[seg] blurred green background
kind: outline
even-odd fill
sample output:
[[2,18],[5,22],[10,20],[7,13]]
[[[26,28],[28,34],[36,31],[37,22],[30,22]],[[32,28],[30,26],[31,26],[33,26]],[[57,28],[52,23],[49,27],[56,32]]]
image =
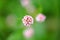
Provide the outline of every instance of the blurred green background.
[[[23,26],[22,22],[22,18],[26,15],[32,15],[30,16],[36,17],[34,16],[41,12],[42,13],[45,15],[46,15],[46,20],[44,22],[40,23],[39,23],[35,21],[33,25],[32,26],[35,32],[34,31],[34,36],[31,38],[27,40],[60,40],[60,32],[59,21],[60,17],[59,19],[60,7],[60,0],[31,0],[32,2],[32,3],[36,9],[36,12],[33,13],[33,16],[31,12],[31,14],[28,14],[26,10],[21,4],[21,0],[0,0],[0,40],[26,40],[23,36],[23,34],[22,33],[25,28],[25,26]],[[16,17],[14,19],[12,22],[14,21],[15,23],[14,22],[13,26],[8,25],[8,22],[6,25],[6,20],[7,16],[11,15],[11,14]],[[11,19],[10,17],[10,21],[11,23]],[[13,18],[12,17],[12,19],[13,19]]]

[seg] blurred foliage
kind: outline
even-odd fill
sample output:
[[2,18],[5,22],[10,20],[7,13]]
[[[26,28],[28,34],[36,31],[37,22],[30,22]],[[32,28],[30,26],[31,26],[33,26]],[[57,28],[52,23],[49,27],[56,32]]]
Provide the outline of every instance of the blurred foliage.
[[[27,15],[28,15],[28,14],[25,8],[22,7],[21,2],[20,0],[0,0],[0,40],[26,40],[24,37],[22,33],[25,28],[25,26],[23,26],[22,21],[21,21],[24,16]],[[34,17],[39,13],[41,12],[45,14],[47,18],[45,22],[41,23],[39,23],[35,21],[33,25],[32,26],[34,29],[35,33],[33,37],[27,40],[60,40],[60,36],[57,36],[60,35],[60,34],[59,34],[58,34],[60,29],[58,26],[58,16],[60,12],[60,0],[30,0],[32,1],[34,6],[35,6],[36,10],[37,11],[32,14],[34,15],[30,14]],[[17,16],[16,17],[17,21],[16,26],[12,27],[11,26],[7,26],[5,22],[6,19],[9,14],[13,14]]]

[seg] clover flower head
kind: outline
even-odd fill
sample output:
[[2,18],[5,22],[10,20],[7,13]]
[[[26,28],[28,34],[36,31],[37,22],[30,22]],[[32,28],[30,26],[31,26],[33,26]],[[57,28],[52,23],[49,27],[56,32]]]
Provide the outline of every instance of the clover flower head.
[[23,17],[25,18],[22,19],[22,21],[24,25],[29,27],[32,23],[33,25],[33,18],[31,16],[27,15]]

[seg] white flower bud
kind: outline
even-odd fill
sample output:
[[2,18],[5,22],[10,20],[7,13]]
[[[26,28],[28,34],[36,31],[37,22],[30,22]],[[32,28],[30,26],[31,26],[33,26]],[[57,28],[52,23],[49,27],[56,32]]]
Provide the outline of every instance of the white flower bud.
[[26,7],[27,13],[29,13],[29,14],[34,12],[35,11],[35,7],[32,5]]
[[42,14],[38,14],[36,17],[36,21],[40,22],[44,22],[46,18],[46,16]]
[[32,1],[30,0],[21,0],[21,4],[27,11],[27,13],[33,13],[35,11],[35,7],[32,5]]
[[17,22],[16,17],[16,16],[12,14],[11,14],[7,16],[6,20],[6,24],[9,26],[15,26],[16,24],[16,20]]
[[33,36],[34,32],[35,31],[31,28],[27,28],[27,29],[23,31],[23,34],[25,38],[29,38]]
[[21,0],[21,3],[23,7],[26,7],[30,5],[30,0]]

